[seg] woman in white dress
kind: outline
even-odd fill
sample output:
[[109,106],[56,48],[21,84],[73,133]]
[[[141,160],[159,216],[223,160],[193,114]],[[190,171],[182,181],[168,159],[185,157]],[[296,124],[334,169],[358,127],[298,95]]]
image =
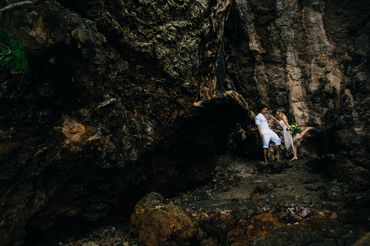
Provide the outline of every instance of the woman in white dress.
[[308,127],[300,133],[298,133],[293,136],[292,137],[292,133],[288,130],[290,126],[289,123],[287,116],[285,114],[283,109],[278,109],[276,113],[276,114],[278,118],[277,120],[275,117],[273,117],[279,124],[283,129],[283,131],[284,143],[287,150],[291,149],[291,150],[293,154],[293,158],[289,160],[296,160],[298,159],[297,152],[297,146],[294,144],[298,141],[296,140],[303,138],[303,136],[313,127]]

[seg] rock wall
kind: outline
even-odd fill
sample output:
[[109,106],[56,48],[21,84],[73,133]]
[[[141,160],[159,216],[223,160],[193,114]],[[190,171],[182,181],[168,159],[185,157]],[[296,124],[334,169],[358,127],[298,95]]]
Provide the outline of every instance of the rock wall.
[[[283,106],[290,114],[291,119],[295,119],[300,125],[318,126],[322,130],[331,132],[331,142],[324,141],[326,146],[319,146],[329,152],[338,152],[351,150],[360,154],[366,154],[369,149],[369,130],[368,126],[369,102],[367,95],[369,91],[369,68],[368,64],[369,52],[369,4],[365,1],[359,1],[352,3],[345,1],[274,1],[270,0],[262,1],[236,1],[229,21],[227,37],[229,76],[230,80],[236,77],[245,90],[254,93],[255,99],[269,105],[273,108]],[[249,96],[245,91],[244,95]]]
[[[58,1],[48,0],[0,13],[0,28],[25,46],[30,65],[30,72],[24,75],[2,70],[0,97],[0,173],[0,244],[19,243],[24,233],[22,229],[27,224],[42,231],[54,226],[60,218],[81,218],[88,221],[96,221],[105,217],[116,206],[130,208],[137,197],[150,187],[158,189],[176,181],[172,177],[183,177],[180,187],[209,179],[210,157],[225,150],[227,136],[238,121],[243,125],[253,125],[252,116],[258,104],[264,103],[273,108],[283,105],[301,125],[314,125],[319,129],[318,154],[336,152],[364,157],[369,151],[370,136],[369,129],[369,5],[363,0],[350,3],[346,1],[312,1],[282,0],[244,1],[237,0],[157,1]],[[247,130],[248,139],[253,142],[253,132]]]
[[1,139],[0,244],[20,244],[24,235],[23,229],[26,224],[28,233],[42,236],[46,230],[68,226],[67,221],[81,221],[94,222],[104,218],[117,207],[127,211],[126,217],[136,201],[149,189],[156,190],[177,183],[173,188],[183,188],[208,179],[211,174],[210,169],[211,157],[217,153],[238,119],[248,119],[248,114],[233,97],[220,97],[208,105],[205,110],[192,107],[195,100],[216,98],[217,49],[222,41],[223,33],[222,29],[230,6],[230,2],[185,1],[178,3],[171,1],[105,1],[41,1],[36,4],[24,6],[1,13],[1,29],[23,44],[27,53],[31,71],[24,75],[2,70],[1,79],[0,135]]

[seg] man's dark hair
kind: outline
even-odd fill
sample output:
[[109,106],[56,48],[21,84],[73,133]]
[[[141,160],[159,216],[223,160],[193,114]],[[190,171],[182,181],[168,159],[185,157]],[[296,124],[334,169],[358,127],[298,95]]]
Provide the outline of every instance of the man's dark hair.
[[261,105],[259,108],[259,112],[263,111],[261,110],[265,108],[270,109],[265,105]]

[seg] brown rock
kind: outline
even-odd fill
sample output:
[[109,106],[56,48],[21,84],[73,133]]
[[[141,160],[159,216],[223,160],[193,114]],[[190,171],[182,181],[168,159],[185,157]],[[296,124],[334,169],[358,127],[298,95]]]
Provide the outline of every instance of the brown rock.
[[148,246],[155,246],[162,245],[172,239],[186,241],[191,238],[195,237],[200,233],[196,223],[190,219],[190,217],[184,212],[182,208],[177,206],[172,203],[166,204],[163,203],[163,197],[157,193],[150,193],[139,201],[136,205],[131,217],[131,221],[138,229],[140,239]]

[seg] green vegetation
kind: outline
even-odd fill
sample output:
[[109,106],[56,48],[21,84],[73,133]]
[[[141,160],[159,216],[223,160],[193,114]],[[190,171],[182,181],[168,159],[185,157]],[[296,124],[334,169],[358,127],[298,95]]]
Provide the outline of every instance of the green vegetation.
[[292,136],[294,136],[300,133],[301,132],[301,128],[299,127],[297,123],[293,122],[295,123],[292,123],[288,129],[292,134]]
[[0,69],[8,69],[23,73],[27,72],[28,70],[28,63],[27,61],[25,52],[21,44],[15,41],[11,38],[4,32],[0,32]]

